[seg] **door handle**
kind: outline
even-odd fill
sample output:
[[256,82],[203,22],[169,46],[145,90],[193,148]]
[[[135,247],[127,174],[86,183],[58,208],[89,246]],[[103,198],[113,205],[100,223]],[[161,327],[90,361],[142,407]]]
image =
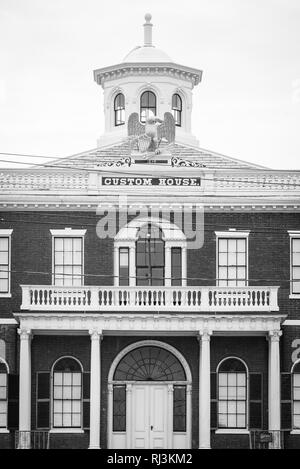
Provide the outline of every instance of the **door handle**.
[[150,430],[152,431],[153,430],[153,426],[151,424]]

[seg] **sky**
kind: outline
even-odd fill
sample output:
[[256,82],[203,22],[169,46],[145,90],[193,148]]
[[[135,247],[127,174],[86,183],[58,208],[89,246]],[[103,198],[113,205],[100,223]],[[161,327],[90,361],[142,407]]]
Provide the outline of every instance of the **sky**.
[[[93,69],[119,63],[132,48],[143,43],[144,13],[151,12],[153,27],[153,44],[162,49],[177,63],[203,70],[203,82],[194,88],[192,129],[203,148],[275,169],[300,169],[300,0],[48,0],[0,0],[0,152],[64,157],[95,148],[99,137],[104,131],[102,88],[93,81]],[[40,162],[44,160],[0,155],[0,159],[12,161],[0,165],[14,167],[13,161]]]

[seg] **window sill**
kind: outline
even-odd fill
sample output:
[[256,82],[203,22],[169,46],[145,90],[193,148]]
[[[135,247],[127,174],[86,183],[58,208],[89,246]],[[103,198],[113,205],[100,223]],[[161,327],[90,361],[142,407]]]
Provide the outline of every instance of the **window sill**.
[[83,434],[84,432],[84,430],[83,429],[71,428],[54,428],[49,431],[49,433],[54,434],[70,433],[74,433]]
[[300,300],[300,294],[290,294],[289,297],[289,299],[296,299]]
[[215,431],[215,434],[245,434],[249,435],[249,430],[245,429],[219,429]]
[[12,296],[12,294],[10,293],[0,293],[0,298],[11,298]]
[[8,429],[4,428],[0,428],[0,434],[9,434],[10,432]]
[[298,430],[293,430],[289,433],[292,435],[300,435],[300,429],[296,429]]

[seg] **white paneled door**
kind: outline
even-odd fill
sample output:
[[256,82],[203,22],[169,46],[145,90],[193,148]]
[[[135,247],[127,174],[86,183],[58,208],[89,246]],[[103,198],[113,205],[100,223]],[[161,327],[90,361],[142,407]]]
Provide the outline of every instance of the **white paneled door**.
[[132,448],[137,449],[160,449],[167,448],[167,438],[168,430],[167,426],[168,420],[168,385],[164,384],[138,384],[133,386],[132,401],[132,420],[133,424],[132,433]]

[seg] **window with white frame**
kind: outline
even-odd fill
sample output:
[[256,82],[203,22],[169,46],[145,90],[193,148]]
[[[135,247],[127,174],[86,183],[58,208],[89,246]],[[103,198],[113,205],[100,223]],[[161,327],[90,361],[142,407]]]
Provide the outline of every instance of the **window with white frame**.
[[53,395],[52,416],[53,414],[52,424],[53,428],[82,428],[82,368],[78,361],[70,357],[64,357],[55,363],[53,370]]
[[221,363],[218,370],[218,428],[245,429],[247,426],[247,371],[243,362],[236,358],[228,358]]
[[186,285],[186,238],[182,231],[177,227],[168,222],[157,219],[154,221],[150,219],[143,219],[138,222],[134,221],[130,223],[125,227],[120,230],[115,239],[115,284],[121,286],[177,286]]
[[12,230],[0,230],[0,296],[5,296],[10,294],[10,279],[11,277],[10,273],[11,265],[11,236]]
[[8,399],[8,385],[7,387],[8,379],[8,371],[7,366],[0,358],[0,429],[2,428],[6,429],[7,427],[7,419]]
[[51,230],[53,238],[52,244],[53,248],[53,284],[60,286],[80,286],[84,284],[84,238],[85,230]]
[[300,428],[300,362],[299,362],[294,366],[292,376],[292,385],[293,407],[293,412],[292,410],[293,418],[293,429],[299,430]]
[[290,232],[290,253],[291,253],[290,257],[291,267],[291,284],[290,291],[292,295],[300,295],[300,232]]
[[246,286],[248,281],[248,232],[246,235],[242,234],[230,233],[231,232],[222,234],[217,233],[217,285],[222,287],[227,286]]

